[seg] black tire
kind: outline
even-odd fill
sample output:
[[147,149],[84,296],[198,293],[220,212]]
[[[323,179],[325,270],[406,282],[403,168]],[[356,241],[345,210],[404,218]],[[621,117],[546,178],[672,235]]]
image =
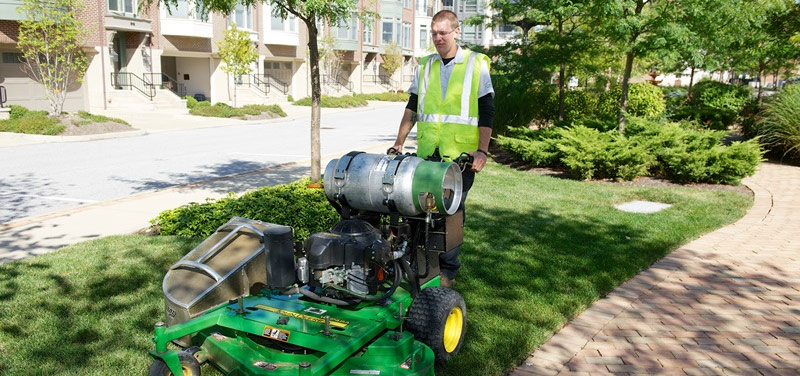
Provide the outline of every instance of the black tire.
[[[183,371],[183,376],[200,376],[200,365],[193,355],[188,352],[182,351],[177,351]],[[172,375],[174,376],[164,361],[160,359],[155,359],[148,372],[148,376],[168,376]]]
[[442,287],[430,287],[422,290],[414,300],[407,313],[406,320],[406,327],[417,339],[431,348],[435,355],[436,363],[445,364],[449,359],[457,354],[462,346],[466,330],[466,309],[463,297],[457,292],[451,289]]

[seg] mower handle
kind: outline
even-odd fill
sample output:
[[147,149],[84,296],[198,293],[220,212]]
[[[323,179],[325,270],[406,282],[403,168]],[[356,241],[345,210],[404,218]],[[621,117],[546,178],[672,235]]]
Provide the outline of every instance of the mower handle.
[[453,162],[457,164],[462,172],[472,165],[474,158],[473,156],[465,152],[462,152],[460,156],[453,160]]

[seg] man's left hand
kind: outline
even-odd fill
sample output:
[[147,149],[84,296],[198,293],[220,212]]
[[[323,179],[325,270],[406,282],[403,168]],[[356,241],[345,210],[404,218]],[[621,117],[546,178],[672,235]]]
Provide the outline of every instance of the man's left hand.
[[480,172],[485,165],[487,160],[487,155],[482,152],[474,151],[469,153],[473,158],[471,170],[475,172]]

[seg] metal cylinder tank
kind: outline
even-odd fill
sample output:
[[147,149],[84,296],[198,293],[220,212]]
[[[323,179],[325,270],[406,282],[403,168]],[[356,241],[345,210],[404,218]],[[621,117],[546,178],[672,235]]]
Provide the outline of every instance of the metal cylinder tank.
[[455,163],[426,161],[415,156],[401,155],[396,156],[351,152],[341,158],[331,160],[326,167],[324,174],[324,190],[329,199],[352,208],[383,213],[397,212],[404,215],[416,215],[428,211],[452,216],[458,209],[462,194],[462,179],[461,172]]

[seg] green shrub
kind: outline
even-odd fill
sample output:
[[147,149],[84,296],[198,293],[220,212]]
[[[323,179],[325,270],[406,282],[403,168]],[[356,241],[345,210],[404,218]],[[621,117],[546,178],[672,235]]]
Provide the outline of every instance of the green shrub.
[[576,126],[560,130],[561,139],[557,141],[557,147],[561,153],[560,160],[573,176],[585,180],[595,178],[610,178],[620,180],[631,180],[637,177],[647,175],[649,169],[655,162],[655,157],[647,150],[646,145],[630,139],[615,131],[604,132],[582,126]]
[[29,134],[52,135],[56,135],[61,133],[65,130],[65,126],[61,125],[56,118],[49,117],[47,111],[28,111],[27,109],[17,118],[0,121],[0,132],[8,132]]
[[214,104],[213,106],[209,105],[207,101],[203,101],[197,103],[194,107],[190,109],[190,114],[199,116],[228,118],[233,117],[245,117],[245,115],[258,115],[265,112],[269,112],[285,118],[286,114],[278,105],[248,105],[238,108],[233,107],[221,102]]
[[405,93],[400,93],[386,92],[384,93],[362,94],[356,94],[354,93],[353,97],[361,98],[365,100],[387,101],[398,102],[408,102],[410,94]]
[[[564,101],[564,120],[568,122],[593,117],[595,109],[598,103],[598,96],[593,92],[582,90],[565,90]],[[555,121],[558,117],[558,109],[559,93],[557,89],[547,91],[550,96],[544,106],[547,110],[541,109],[540,115],[552,117],[542,120],[551,120]]]
[[752,91],[748,86],[729,84],[719,82],[711,80],[702,80],[693,87],[692,97],[689,100],[689,104],[700,107],[706,107],[724,111],[729,111],[738,114],[744,107],[751,95]]
[[[647,83],[634,83],[629,86],[628,97],[627,115],[636,117],[657,118],[661,117],[665,113],[666,107],[666,103],[661,90],[657,86]],[[621,88],[614,88],[599,95],[595,112],[595,117],[608,120],[617,119],[619,111],[619,107],[621,99]]]
[[[323,95],[321,98],[321,107],[332,108],[346,108],[366,106],[368,104],[366,100],[362,98],[353,96],[331,97]],[[305,106],[311,106],[311,97],[306,97],[294,102],[294,105]]]
[[[620,180],[630,180],[640,176],[652,175],[663,176],[679,182],[701,182],[738,184],[741,178],[752,174],[762,157],[762,152],[755,140],[734,143],[730,146],[724,146],[720,143],[727,132],[695,129],[688,123],[674,123],[635,117],[630,117],[628,124],[628,129],[624,135],[617,132],[606,123],[598,121],[577,121],[571,127],[536,131],[514,128],[508,132],[511,137],[498,137],[497,144],[526,163],[541,166],[564,167],[575,177],[581,179],[608,178]],[[586,127],[583,123],[594,124],[597,128]],[[601,130],[604,126],[613,130]]]
[[531,85],[527,82],[522,82],[512,77],[499,74],[492,77],[495,94],[494,102],[495,106],[494,129],[495,134],[505,134],[507,128],[518,127],[527,127],[533,122],[545,123],[557,117],[557,108],[547,104],[552,96],[556,86],[550,85]]
[[559,154],[555,147],[555,143],[547,140],[520,139],[501,135],[496,138],[497,145],[509,152],[518,159],[529,164],[539,166],[551,166],[557,164]]
[[761,136],[764,144],[776,151],[782,152],[786,155],[796,157],[800,157],[800,85],[788,85],[770,100],[764,103],[764,110],[762,115],[757,124],[757,131]]
[[186,107],[189,109],[191,109],[195,107],[198,103],[198,102],[194,97],[190,96],[186,96],[182,97],[186,100]]
[[694,86],[691,98],[682,106],[677,107],[671,114],[672,119],[690,119],[708,128],[724,130],[735,122],[740,114],[745,108],[751,96],[751,89],[746,86],[728,84],[710,80],[702,80]]
[[338,214],[328,203],[323,190],[308,188],[309,179],[304,179],[288,184],[264,187],[237,197],[232,194],[219,200],[210,200],[204,204],[194,203],[162,212],[150,222],[164,235],[175,235],[189,237],[207,237],[233,216],[237,216],[294,227],[294,240],[301,241],[312,233],[322,231],[333,225],[338,219]]
[[287,101],[292,102],[294,102],[294,99],[292,95],[288,95],[287,97]]
[[11,120],[18,119],[22,117],[27,113],[30,111],[26,108],[26,107],[18,105],[10,105],[10,110],[9,119]]
[[206,100],[207,101],[198,101],[195,106],[198,107],[206,107],[211,106],[210,101]]
[[85,119],[91,122],[115,122],[121,124],[130,126],[130,124],[123,120],[118,118],[108,117],[101,115],[92,114],[85,111],[79,111],[78,116],[83,119]]

